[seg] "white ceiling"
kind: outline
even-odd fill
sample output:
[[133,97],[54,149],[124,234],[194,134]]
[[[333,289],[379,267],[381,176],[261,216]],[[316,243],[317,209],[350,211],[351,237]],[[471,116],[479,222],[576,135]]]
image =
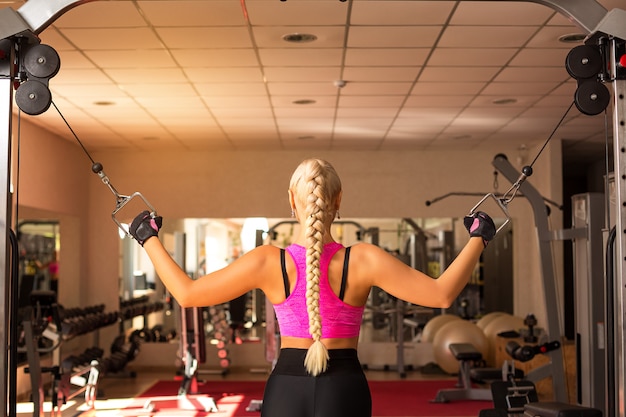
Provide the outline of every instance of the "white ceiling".
[[[582,32],[571,21],[544,5],[516,1],[326,0],[110,0],[89,2],[68,11],[40,34],[41,43],[52,46],[60,55],[61,70],[50,82],[51,98],[88,150],[128,149],[225,150],[386,150],[496,147],[503,143],[530,147],[545,142],[572,103],[577,84],[565,70],[565,57],[576,44],[559,42],[560,36]],[[573,107],[555,134],[580,150],[606,141],[604,116],[585,116]],[[74,138],[53,105],[45,114],[26,117],[73,142]],[[288,43],[281,38],[289,33],[314,34],[318,40],[301,44]],[[621,0],[602,0],[607,9],[626,6]],[[19,8],[24,2],[0,1],[0,7]],[[512,103],[496,105],[494,101],[514,99]],[[294,104],[298,100],[315,100],[310,104]],[[338,80],[345,80],[345,88],[335,86]]]

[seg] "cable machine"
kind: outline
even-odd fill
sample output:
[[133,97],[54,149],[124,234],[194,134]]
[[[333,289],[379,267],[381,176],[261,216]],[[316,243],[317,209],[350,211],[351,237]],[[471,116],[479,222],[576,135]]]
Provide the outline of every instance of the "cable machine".
[[[7,238],[0,240],[0,270],[3,275],[0,281],[0,316],[2,320],[0,327],[0,369],[4,370],[0,383],[0,411],[14,416],[15,396],[14,387],[8,386],[10,369],[16,369],[15,363],[9,363],[8,347],[16,342],[11,336],[17,324],[11,299],[12,289],[16,286],[17,276],[12,276],[10,239],[12,219],[13,201],[10,189],[12,130],[12,110],[14,83],[21,82],[20,93],[15,95],[16,103],[28,114],[44,113],[52,101],[47,81],[58,72],[58,56],[53,49],[40,44],[39,34],[65,12],[90,0],[29,0],[16,11],[10,8],[0,9],[0,94],[3,98],[0,102],[0,170],[5,177],[0,181],[0,200],[5,202],[0,209],[0,234]],[[613,97],[613,129],[615,168],[615,230],[615,247],[612,289],[609,304],[613,309],[606,314],[614,319],[607,331],[609,340],[613,342],[612,353],[607,359],[607,368],[614,372],[607,384],[614,388],[607,396],[607,416],[624,415],[626,404],[626,344],[624,332],[626,305],[626,211],[622,207],[626,199],[626,106],[624,99],[626,92],[626,53],[625,49],[626,31],[626,11],[619,9],[608,11],[596,0],[520,0],[544,5],[564,15],[588,33],[585,44],[599,50],[601,61],[600,73],[594,82],[580,81],[576,95],[576,105],[583,113],[592,114],[600,108],[607,108],[603,103]],[[607,83],[611,85],[612,92],[603,86]]]

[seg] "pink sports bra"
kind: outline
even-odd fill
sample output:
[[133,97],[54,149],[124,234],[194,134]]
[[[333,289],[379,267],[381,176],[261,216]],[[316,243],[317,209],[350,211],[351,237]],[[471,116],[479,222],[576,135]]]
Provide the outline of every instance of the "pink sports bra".
[[[306,305],[306,248],[293,244],[281,251],[281,264],[285,288],[286,299],[281,303],[273,305],[282,336],[305,338],[311,338],[309,331],[308,316]],[[321,275],[320,280],[320,313],[322,321],[322,338],[349,338],[358,337],[364,310],[364,306],[358,307],[347,304],[343,301],[347,279],[347,275],[350,247],[346,248],[340,293],[338,297],[333,291],[328,280],[328,269],[330,261],[336,252],[344,246],[338,243],[332,242],[325,245],[320,260]],[[289,294],[289,282],[285,266],[285,251],[290,253],[296,265],[297,273],[296,282],[293,292]]]

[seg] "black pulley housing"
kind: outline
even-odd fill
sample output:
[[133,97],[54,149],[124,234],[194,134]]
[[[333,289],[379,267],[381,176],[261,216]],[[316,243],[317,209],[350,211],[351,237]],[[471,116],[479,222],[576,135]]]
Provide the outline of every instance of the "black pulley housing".
[[35,80],[29,80],[20,84],[15,94],[15,100],[19,108],[26,113],[30,115],[38,115],[47,111],[51,104],[52,100],[51,92],[45,84]]

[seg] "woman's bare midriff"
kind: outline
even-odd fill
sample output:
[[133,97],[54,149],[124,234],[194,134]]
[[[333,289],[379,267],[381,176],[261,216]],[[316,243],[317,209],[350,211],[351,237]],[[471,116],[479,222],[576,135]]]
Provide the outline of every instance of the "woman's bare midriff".
[[[342,349],[351,348],[356,349],[358,344],[358,337],[353,338],[332,338],[322,339],[322,343],[329,349]],[[287,337],[281,337],[281,348],[293,348],[308,349],[313,342],[313,340],[309,338]]]

